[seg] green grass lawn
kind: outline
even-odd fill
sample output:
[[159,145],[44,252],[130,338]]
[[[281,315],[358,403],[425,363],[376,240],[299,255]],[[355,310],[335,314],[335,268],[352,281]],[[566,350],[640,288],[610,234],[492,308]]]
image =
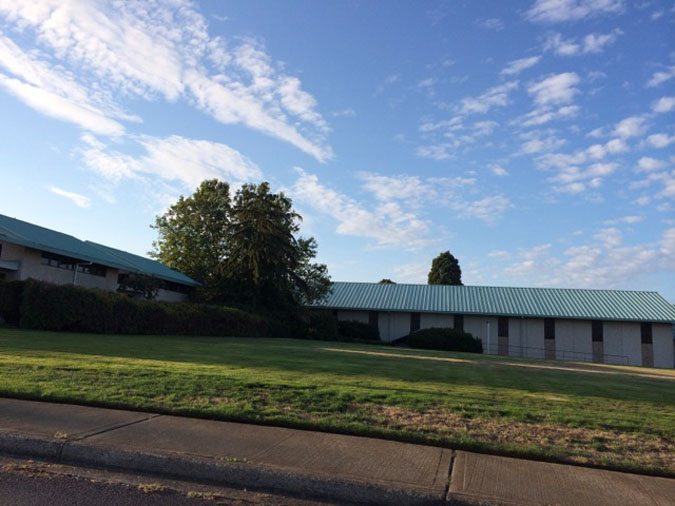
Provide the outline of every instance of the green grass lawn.
[[285,339],[94,335],[0,329],[0,395],[140,409],[177,414],[289,426],[381,437],[495,453],[663,474],[675,477],[675,371],[402,349],[394,347]]

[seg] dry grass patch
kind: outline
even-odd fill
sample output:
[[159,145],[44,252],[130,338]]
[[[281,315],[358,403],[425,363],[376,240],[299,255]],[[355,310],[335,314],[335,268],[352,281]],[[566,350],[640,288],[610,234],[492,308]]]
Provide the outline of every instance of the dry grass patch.
[[362,406],[357,408],[366,414],[370,423],[384,426],[388,428],[431,432],[443,436],[461,437],[465,436],[480,442],[521,446],[533,446],[555,456],[560,460],[595,465],[622,464],[627,461],[645,468],[661,468],[675,474],[675,440],[663,435],[652,435],[539,423],[527,423],[499,418],[473,418],[434,408],[419,411],[395,406]]

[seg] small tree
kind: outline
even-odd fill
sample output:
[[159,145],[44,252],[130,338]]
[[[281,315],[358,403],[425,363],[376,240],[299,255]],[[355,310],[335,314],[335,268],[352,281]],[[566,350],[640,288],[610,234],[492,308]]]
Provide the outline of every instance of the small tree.
[[396,284],[391,279],[387,278],[383,278],[377,283],[380,284]]
[[430,271],[428,275],[428,284],[457,285],[462,285],[461,276],[461,269],[457,259],[448,251],[440,253],[436,258],[433,259]]

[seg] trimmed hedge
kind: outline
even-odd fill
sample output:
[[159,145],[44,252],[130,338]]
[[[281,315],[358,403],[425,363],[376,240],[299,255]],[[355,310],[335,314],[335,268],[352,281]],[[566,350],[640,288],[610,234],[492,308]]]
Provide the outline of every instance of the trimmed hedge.
[[479,353],[483,353],[482,341],[468,333],[458,329],[448,328],[427,328],[413,332],[405,338],[407,344],[411,347],[416,348]]
[[5,323],[14,326],[18,326],[20,321],[20,308],[24,282],[18,281],[13,281],[9,282],[0,282],[0,323]]
[[348,342],[361,341],[380,341],[380,337],[378,329],[373,326],[359,322],[338,320],[331,310],[312,309],[308,311],[305,321],[305,329],[304,335],[307,339],[330,341],[344,341]]
[[32,280],[0,284],[0,315],[7,323],[30,329],[101,333],[134,334],[181,334],[248,337],[270,335],[273,326],[268,319],[236,309],[211,305],[191,303],[174,303],[133,299],[123,294],[68,285],[58,285]]
[[337,322],[338,324],[338,332],[341,336],[358,340],[373,341],[380,341],[379,329],[375,326],[369,324],[353,321],[345,321],[341,320]]

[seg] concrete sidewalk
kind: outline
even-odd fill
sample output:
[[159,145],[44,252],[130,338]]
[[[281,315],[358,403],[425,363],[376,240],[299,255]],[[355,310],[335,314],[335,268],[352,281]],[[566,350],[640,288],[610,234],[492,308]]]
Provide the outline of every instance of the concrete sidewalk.
[[675,494],[675,480],[460,452],[433,447],[359,437],[254,425],[184,418],[147,413],[8,399],[0,399],[0,453],[48,459],[56,461],[152,473],[245,488],[288,493],[347,502],[374,504],[485,504],[527,505],[540,504],[617,506],[642,504],[660,506],[672,505]]

